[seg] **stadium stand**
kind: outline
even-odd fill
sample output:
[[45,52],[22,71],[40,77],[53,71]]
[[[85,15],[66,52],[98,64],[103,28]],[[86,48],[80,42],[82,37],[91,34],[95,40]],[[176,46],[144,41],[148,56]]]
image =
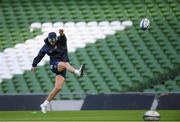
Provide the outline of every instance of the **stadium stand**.
[[[180,13],[178,0],[155,0],[151,1],[147,0],[121,0],[105,0],[101,1],[93,0],[89,1],[89,0],[48,1],[38,0],[0,0],[0,51],[5,52],[12,51],[11,55],[7,57],[0,53],[0,59],[7,58],[13,63],[9,67],[13,69],[26,69],[30,68],[23,64],[21,66],[15,65],[18,62],[32,63],[27,60],[30,57],[15,57],[24,51],[22,49],[15,53],[11,48],[17,44],[22,43],[26,40],[35,37],[53,26],[59,28],[64,22],[66,27],[77,26],[87,26],[93,30],[93,26],[97,25],[102,26],[114,25],[114,30],[120,25],[119,21],[129,20],[133,20],[133,26],[128,29],[123,31],[119,31],[113,35],[109,35],[104,39],[98,39],[95,43],[87,44],[85,48],[79,48],[74,52],[69,53],[71,64],[77,67],[84,62],[87,66],[86,76],[80,79],[72,74],[68,73],[66,81],[60,94],[55,99],[83,99],[86,94],[93,94],[125,92],[133,92],[137,91],[146,92],[180,92],[180,43],[179,39],[180,31]],[[7,75],[8,79],[2,79],[1,88],[0,93],[48,93],[53,87],[54,74],[49,69],[48,62],[44,65],[39,66],[36,74],[32,74],[30,71],[22,72],[22,70],[14,70],[17,75],[9,76],[6,72],[2,72],[2,67],[0,63],[0,72],[3,76]],[[151,24],[149,30],[145,31],[140,30],[139,25],[139,21],[144,17],[150,18]],[[29,32],[29,26],[34,22],[38,22],[32,26],[36,28],[42,27],[42,32],[37,29],[34,31]],[[40,40],[44,37],[38,37],[37,40]],[[16,45],[17,49],[22,45]],[[109,31],[107,33],[113,33],[113,31]],[[29,50],[34,47],[28,47]]]

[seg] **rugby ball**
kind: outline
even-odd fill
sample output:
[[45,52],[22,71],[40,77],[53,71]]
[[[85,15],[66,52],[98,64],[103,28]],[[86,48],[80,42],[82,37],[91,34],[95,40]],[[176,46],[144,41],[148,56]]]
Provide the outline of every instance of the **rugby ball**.
[[160,114],[156,111],[148,110],[150,111],[145,112],[143,117],[144,121],[159,121],[160,119]]
[[150,24],[150,23],[149,19],[145,18],[143,18],[140,22],[140,28],[143,30],[147,30],[149,28]]

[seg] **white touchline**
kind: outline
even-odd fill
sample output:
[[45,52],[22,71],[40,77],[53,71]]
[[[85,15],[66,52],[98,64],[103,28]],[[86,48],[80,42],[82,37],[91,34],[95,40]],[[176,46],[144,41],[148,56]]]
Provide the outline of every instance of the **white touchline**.
[[[68,42],[67,41],[68,47],[68,51],[70,52],[74,52],[77,48],[81,48],[85,47],[88,43],[95,43],[97,39],[102,39],[106,38],[107,35],[113,35],[118,31],[123,31],[124,29],[133,25],[132,21],[127,20],[129,21],[124,21],[122,22],[118,21],[114,21],[110,22],[106,21],[99,22],[99,23],[95,21],[87,22],[66,22],[68,23],[58,22],[54,23],[50,22],[42,23],[36,22],[31,24],[30,29],[30,31],[34,31],[36,29],[41,29],[42,33],[42,34],[35,37],[36,38],[26,40],[25,43],[20,43],[16,44],[13,48],[8,48],[6,49],[2,52],[0,52],[0,82],[2,82],[2,79],[10,79],[16,74],[23,74],[25,70],[30,70],[33,58],[36,56],[40,48],[43,46],[44,42],[44,38],[46,38],[49,32],[53,31],[57,33],[57,35],[60,28],[64,29]],[[43,66],[48,60],[49,62],[49,57],[45,56],[41,62],[37,65]]]

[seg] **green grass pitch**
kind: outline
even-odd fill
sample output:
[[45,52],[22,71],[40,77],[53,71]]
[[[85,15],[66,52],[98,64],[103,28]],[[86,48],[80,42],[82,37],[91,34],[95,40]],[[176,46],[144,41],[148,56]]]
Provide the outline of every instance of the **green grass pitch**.
[[[88,110],[90,111],[53,111],[46,113],[48,114],[43,114],[39,111],[1,111],[0,114],[0,122],[11,122],[9,121],[18,122],[26,122],[24,121],[31,122],[36,122],[34,121],[41,122],[50,122],[54,121],[63,122],[112,122],[116,121],[127,122],[133,121],[134,122],[138,122],[143,121],[142,117],[145,110],[108,110],[106,111],[102,110],[92,111]],[[180,122],[180,110],[162,110],[157,112],[161,113],[160,114],[161,116],[161,121],[170,122]]]

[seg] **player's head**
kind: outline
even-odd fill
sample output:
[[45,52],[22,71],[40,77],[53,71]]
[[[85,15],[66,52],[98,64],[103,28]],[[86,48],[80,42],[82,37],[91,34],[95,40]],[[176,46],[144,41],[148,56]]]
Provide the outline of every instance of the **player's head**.
[[51,45],[55,45],[57,40],[57,36],[55,32],[50,32],[48,35],[48,41]]

